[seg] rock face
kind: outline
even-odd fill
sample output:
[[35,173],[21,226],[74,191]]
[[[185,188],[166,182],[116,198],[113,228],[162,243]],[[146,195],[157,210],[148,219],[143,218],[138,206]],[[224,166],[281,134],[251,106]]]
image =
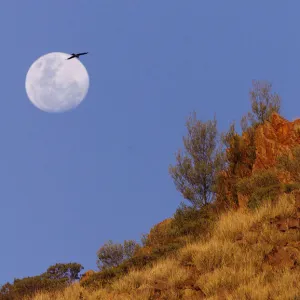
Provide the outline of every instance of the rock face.
[[[261,170],[269,169],[275,166],[278,157],[284,154],[292,155],[292,149],[296,146],[300,146],[300,119],[290,122],[283,118],[275,112],[271,117],[269,121],[257,127],[254,134],[254,142],[251,143],[249,136],[245,132],[240,139],[240,154],[239,158],[240,162],[238,166],[234,167],[233,171],[229,169],[221,174],[223,175],[221,184],[222,190],[218,192],[217,202],[218,202],[221,208],[225,200],[222,200],[222,195],[226,195],[226,199],[233,199],[233,203],[238,207],[243,208],[247,206],[248,198],[238,193],[235,197],[235,184],[237,179],[251,176],[252,174]],[[279,181],[283,183],[289,183],[292,181],[289,173],[276,170]],[[253,148],[254,154],[253,158],[251,161],[252,154],[246,153]],[[234,149],[227,149],[228,153],[234,152]]]
[[256,131],[255,135],[256,157],[255,162],[253,166],[253,172],[262,169],[266,169],[271,167],[275,165],[277,157],[285,153],[290,153],[292,148],[300,144],[300,119],[290,122],[286,120],[279,115],[275,113],[271,116],[271,121],[259,126]]

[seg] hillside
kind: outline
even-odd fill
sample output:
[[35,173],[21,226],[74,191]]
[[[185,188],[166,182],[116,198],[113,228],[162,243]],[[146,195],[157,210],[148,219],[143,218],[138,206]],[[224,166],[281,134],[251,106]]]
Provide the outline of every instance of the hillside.
[[[274,112],[269,121],[256,127],[254,132],[255,156],[249,164],[249,151],[252,151],[249,131],[240,136],[235,135],[240,153],[240,160],[233,169],[229,166],[223,173],[221,189],[227,193],[218,196],[208,213],[203,215],[209,229],[193,238],[190,234],[171,235],[173,219],[168,219],[155,226],[151,231],[144,246],[138,250],[134,256],[137,260],[129,267],[124,266],[113,268],[109,271],[96,273],[91,271],[86,273],[79,283],[74,284],[55,296],[43,293],[36,296],[33,300],[114,299],[255,299],[300,299],[300,193],[297,175],[300,164],[296,149],[300,142],[299,128],[300,120],[289,122]],[[234,152],[236,146],[231,145],[227,150],[228,155]],[[233,195],[233,186],[236,186],[236,204]],[[230,208],[224,209],[224,203],[233,203]],[[158,253],[157,249],[162,251],[154,260],[153,254]],[[216,218],[205,218],[211,214]],[[142,264],[140,258],[145,260]],[[198,223],[200,227],[205,225]]]
[[68,288],[61,294],[54,298],[46,294],[37,295],[33,300],[48,300],[53,299],[62,300],[85,299],[89,300],[104,299],[225,299],[295,299],[299,296],[300,268],[300,232],[299,228],[300,208],[300,194],[281,194],[276,204],[266,203],[255,212],[232,211],[222,215],[215,227],[210,238],[203,241],[195,242],[187,245],[172,257],[159,261],[152,266],[139,271],[132,271],[106,288],[90,291],[86,290],[78,284]]

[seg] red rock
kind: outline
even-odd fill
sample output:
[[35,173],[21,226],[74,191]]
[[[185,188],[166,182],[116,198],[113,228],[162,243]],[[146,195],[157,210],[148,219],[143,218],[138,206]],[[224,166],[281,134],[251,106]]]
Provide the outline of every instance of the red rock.
[[288,224],[286,219],[282,219],[280,220],[275,223],[278,230],[279,230],[283,232],[287,231],[289,228],[288,229]]
[[235,241],[241,241],[243,239],[244,235],[242,232],[239,232],[235,237]]
[[300,229],[300,222],[299,222],[300,220],[297,218],[288,218],[287,222],[288,228],[295,229]]
[[272,251],[266,256],[266,262],[272,266],[293,268],[297,260],[297,254],[296,252],[297,250],[291,247],[274,247]]
[[300,137],[298,133],[298,129],[300,126],[300,119],[290,122],[285,119],[279,115],[274,113],[271,118],[270,122],[266,122],[258,127],[255,133],[256,154],[256,158],[255,162],[253,166],[253,171],[268,168],[275,165],[277,157],[285,153],[291,153],[291,149],[295,146],[298,146],[300,142]]
[[160,280],[158,280],[154,282],[154,290],[157,291],[161,291],[169,289],[169,286],[167,282]]
[[[242,178],[251,176],[255,172],[261,170],[270,169],[276,165],[278,157],[284,154],[292,155],[292,149],[296,146],[300,146],[300,119],[290,122],[275,112],[271,117],[269,122],[259,125],[256,129],[254,134],[255,152],[255,158],[254,162],[250,160],[248,150],[251,145],[249,136],[247,133],[243,133],[240,144],[241,146],[241,162],[234,172],[230,169],[222,172],[222,189],[217,193],[221,195],[217,200],[222,206],[222,198],[225,194],[230,199],[234,190],[235,182],[234,177]],[[286,171],[276,170],[279,181],[283,183],[291,183],[292,181],[291,175]],[[248,200],[246,196],[238,193],[238,208],[244,208],[247,206]],[[296,207],[300,208],[300,193],[296,201]],[[227,149],[227,153],[231,153],[232,149]],[[230,206],[234,206],[232,202]],[[284,226],[279,226],[283,229]]]

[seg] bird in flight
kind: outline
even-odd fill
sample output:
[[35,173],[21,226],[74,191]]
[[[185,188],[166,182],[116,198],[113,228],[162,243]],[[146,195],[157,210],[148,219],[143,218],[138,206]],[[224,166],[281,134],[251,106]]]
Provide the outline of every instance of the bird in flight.
[[77,57],[75,58],[79,58],[79,56],[88,54],[88,52],[84,52],[82,53],[76,53],[78,54],[72,53],[71,55],[68,59],[67,57],[67,60]]

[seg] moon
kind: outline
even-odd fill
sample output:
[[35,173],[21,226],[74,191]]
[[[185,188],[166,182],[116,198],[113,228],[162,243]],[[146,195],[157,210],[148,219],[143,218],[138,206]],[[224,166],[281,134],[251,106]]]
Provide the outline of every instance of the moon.
[[30,67],[27,73],[25,83],[25,87],[28,98],[36,107],[45,112],[54,113],[65,112],[74,109],[83,101],[87,94],[89,87],[89,75],[84,65],[76,57],[70,60],[66,60],[70,55],[66,53],[58,52],[53,52],[44,55],[37,59]]

